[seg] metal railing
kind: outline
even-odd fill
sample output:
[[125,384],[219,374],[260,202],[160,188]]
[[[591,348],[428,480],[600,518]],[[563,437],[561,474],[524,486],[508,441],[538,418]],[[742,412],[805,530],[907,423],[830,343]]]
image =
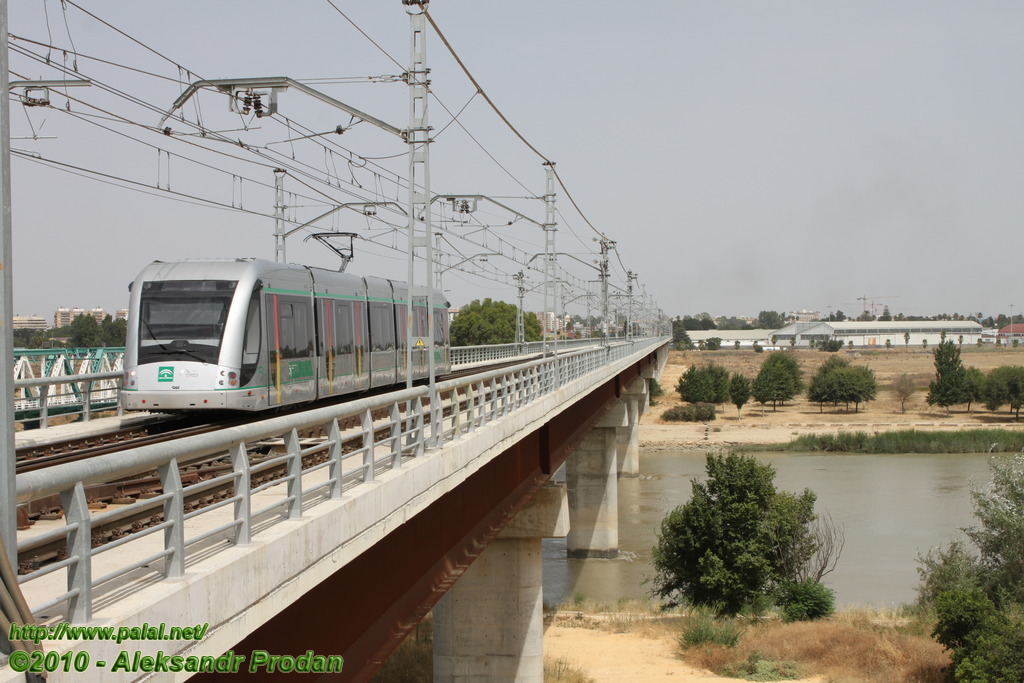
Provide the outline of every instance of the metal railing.
[[[468,365],[485,362],[541,354],[544,350],[544,342],[513,343],[509,344],[451,347],[450,351],[453,366],[462,365]],[[586,339],[558,340],[556,349],[561,354],[566,351],[600,345],[601,339]]]
[[51,415],[80,416],[88,422],[93,412],[115,410],[121,415],[118,394],[123,378],[123,372],[118,371],[15,380],[14,408],[17,423],[47,428]]
[[[122,371],[111,371],[85,374],[72,374],[26,379],[16,379],[14,402],[16,422],[32,427],[47,428],[51,418],[58,415],[75,417],[80,416],[86,422],[97,412],[116,410],[118,415],[123,414],[117,398],[123,379]],[[453,347],[451,353],[453,367],[524,357],[540,354],[543,350],[543,342],[532,342],[521,345],[511,344],[483,346]],[[559,341],[558,348],[560,353],[573,349],[595,346],[597,339]]]
[[[440,410],[432,410],[429,387],[417,387],[189,437],[18,475],[17,498],[19,504],[58,494],[65,512],[66,525],[18,542],[19,556],[44,543],[67,541],[65,558],[18,578],[23,584],[63,570],[67,574],[67,591],[32,609],[37,615],[66,603],[65,616],[75,624],[90,621],[95,589],[162,558],[165,578],[181,577],[188,547],[220,535],[241,546],[275,519],[300,518],[303,509],[324,500],[338,499],[347,489],[373,480],[380,474],[445,443],[462,437],[603,368],[605,374],[643,356],[668,341],[665,337],[583,350],[436,384]],[[157,470],[163,493],[93,517],[88,508],[85,486],[115,480]],[[163,532],[162,549],[144,558],[123,564],[94,579],[94,558],[158,532]],[[154,525],[93,548],[93,530],[140,513],[162,520]],[[230,519],[210,529],[186,537],[185,522],[232,505]],[[178,470],[182,465],[201,465],[213,477],[185,486]],[[249,452],[253,444],[277,443],[280,454],[260,459]],[[220,499],[185,512],[197,498],[210,497],[219,488],[224,492]],[[323,427],[324,439],[300,440],[298,431]],[[424,415],[437,415],[446,414],[439,429],[430,430]],[[126,558],[138,555],[138,551],[107,557]],[[256,474],[267,480],[254,486]],[[344,428],[353,419],[359,426]]]

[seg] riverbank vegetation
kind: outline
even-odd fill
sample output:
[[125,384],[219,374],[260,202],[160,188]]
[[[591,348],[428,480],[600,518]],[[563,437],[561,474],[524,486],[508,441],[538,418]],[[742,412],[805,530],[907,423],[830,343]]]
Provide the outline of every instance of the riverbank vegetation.
[[987,487],[972,490],[974,514],[980,524],[963,529],[975,549],[955,540],[944,547],[934,548],[921,558],[919,604],[935,611],[937,618],[933,636],[953,654],[951,670],[957,682],[1024,681],[1024,521],[1024,453],[1011,456],[996,456],[991,461],[992,480]]
[[807,434],[799,436],[784,444],[745,445],[738,449],[744,451],[777,451],[803,453],[816,452],[876,454],[916,453],[927,454],[952,453],[1018,453],[1024,450],[1024,431],[1001,429],[975,429],[944,432],[908,429],[874,433],[859,431],[834,434]]
[[[578,595],[560,604],[546,619],[549,624],[657,639],[671,639],[683,663],[718,675],[754,681],[793,680],[817,676],[831,681],[897,683],[946,683],[950,657],[930,635],[936,624],[933,611],[911,608],[881,610],[860,608],[843,610],[826,619],[808,622],[786,622],[780,613],[755,614],[749,611],[732,617],[717,616],[705,608],[679,607],[664,611],[657,602],[629,600],[615,605],[602,604]],[[585,662],[579,666],[586,673]]]

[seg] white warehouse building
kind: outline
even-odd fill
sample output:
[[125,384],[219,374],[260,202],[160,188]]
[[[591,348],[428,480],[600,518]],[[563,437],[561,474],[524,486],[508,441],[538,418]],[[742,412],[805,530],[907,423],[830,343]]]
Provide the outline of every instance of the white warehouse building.
[[886,347],[887,341],[893,347],[931,347],[940,343],[945,333],[945,339],[964,344],[975,345],[981,337],[983,327],[975,321],[898,321],[884,322],[880,321],[862,322],[843,321],[839,322],[816,322],[794,323],[772,333],[777,345],[784,348],[791,345],[806,348],[817,342],[835,338],[847,346],[851,340],[854,347]]

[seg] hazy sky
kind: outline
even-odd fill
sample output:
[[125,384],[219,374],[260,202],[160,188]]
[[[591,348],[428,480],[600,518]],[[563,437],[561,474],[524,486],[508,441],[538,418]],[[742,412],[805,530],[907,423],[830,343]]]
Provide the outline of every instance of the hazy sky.
[[[1024,243],[1024,4],[1014,1],[689,1],[591,2],[434,0],[429,11],[485,90],[526,138],[551,160],[590,222],[618,244],[620,258],[667,314],[757,315],[758,311],[837,308],[856,314],[865,295],[907,314],[1024,312],[1017,257]],[[280,94],[280,113],[293,122],[232,115],[225,96],[206,90],[183,108],[187,121],[171,120],[171,137],[152,130],[188,80],[286,75],[297,80],[396,75],[408,64],[408,19],[399,0],[333,2],[380,46],[379,50],[326,1],[75,2],[140,42],[131,42],[69,3],[10,2],[11,78],[55,78],[64,66],[97,81],[90,87],[51,92],[51,108],[27,107],[11,97],[13,203],[15,310],[50,317],[57,306],[125,307],[127,283],[151,260],[240,255],[273,258],[273,166],[286,166],[290,229],[341,202],[406,200],[404,143],[366,124],[318,138],[332,148],[293,138],[349,126],[349,117],[291,90]],[[542,164],[489,110],[432,32],[427,35],[432,90],[459,118],[480,146],[433,100],[432,192],[489,195],[542,223],[543,203],[544,181]],[[452,269],[443,275],[453,305],[484,297],[516,301],[509,275],[544,248],[541,229],[488,203],[469,216],[436,215],[449,265],[480,253],[500,276],[478,277]],[[350,272],[406,278],[402,236],[381,222],[344,210],[319,226],[361,233]],[[408,123],[407,89],[402,83],[309,81],[312,86],[403,129]],[[593,279],[594,235],[560,191],[558,249],[578,284]],[[334,259],[300,234],[288,241],[288,260],[330,266]],[[52,168],[51,161],[102,173],[104,177]],[[381,206],[378,214],[397,226],[405,219]],[[624,270],[613,256],[615,285],[623,286]],[[115,177],[130,181],[135,191],[109,185]],[[224,137],[196,135],[196,122]],[[540,309],[539,294],[531,293],[526,307]]]

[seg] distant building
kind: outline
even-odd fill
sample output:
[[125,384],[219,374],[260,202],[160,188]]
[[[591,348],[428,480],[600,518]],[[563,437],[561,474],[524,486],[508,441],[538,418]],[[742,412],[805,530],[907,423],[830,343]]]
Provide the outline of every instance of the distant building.
[[1024,338],[1024,324],[1020,323],[1014,323],[999,329],[997,335],[998,339]]
[[118,309],[115,313],[114,320],[127,320],[128,314],[128,309]]
[[820,311],[813,311],[802,309],[801,310],[793,312],[787,314],[787,319],[791,322],[809,322],[822,319]]
[[687,333],[691,340],[695,345],[702,341],[706,341],[712,338],[719,338],[723,349],[736,348],[736,341],[741,348],[751,349],[756,344],[762,347],[771,346],[770,336],[774,333],[770,330],[761,329],[749,330],[724,330],[715,329],[711,330],[692,330]]
[[[805,348],[817,342],[835,338],[847,345],[851,342],[856,347],[885,347],[887,340],[892,347],[935,345],[941,343],[944,334],[947,341],[975,345],[982,336],[982,325],[973,321],[878,321],[862,322],[845,321],[841,322],[805,322],[793,323],[770,334],[781,347],[793,346]],[[1020,325],[1020,329],[1024,332],[1024,325]]]
[[54,327],[58,328],[70,325],[74,318],[80,315],[84,315],[85,311],[80,308],[72,308],[60,307],[55,311],[54,318]]
[[563,331],[565,326],[566,318],[558,317],[552,312],[543,313],[539,312],[533,313],[541,324],[542,332],[545,330],[551,331],[556,334]]
[[106,316],[106,312],[102,307],[97,307],[92,309],[89,313],[98,323],[102,323]]
[[47,322],[45,318],[35,315],[14,315],[12,318],[12,329],[44,330],[47,329]]

